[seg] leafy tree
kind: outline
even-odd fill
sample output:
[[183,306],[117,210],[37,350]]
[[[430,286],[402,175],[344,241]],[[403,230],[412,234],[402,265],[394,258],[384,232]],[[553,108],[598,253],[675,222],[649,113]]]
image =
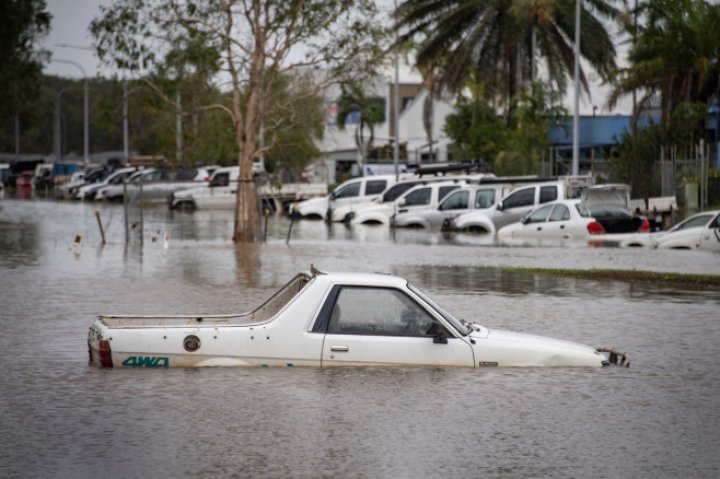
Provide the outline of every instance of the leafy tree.
[[[339,128],[344,130],[347,121],[353,114],[357,114],[358,118],[358,123],[355,130],[355,141],[361,156],[360,167],[367,161],[368,153],[373,146],[374,140],[374,130],[375,126],[385,121],[385,100],[381,97],[366,95],[360,86],[355,84],[342,85],[342,92],[337,104],[337,124]],[[365,132],[366,128],[368,131],[368,135],[366,139]]]
[[35,50],[35,42],[48,31],[52,17],[46,10],[46,2],[42,0],[3,0],[0,4],[0,119],[19,114],[25,105],[38,96],[43,61],[47,59],[47,53]]
[[[260,144],[261,127],[279,105],[271,101],[273,84],[276,78],[288,74],[296,77],[313,76],[317,93],[322,91],[327,85],[368,71],[381,56],[383,30],[376,16],[376,6],[372,0],[226,0],[215,2],[194,2],[187,0],[117,0],[109,7],[101,7],[101,16],[91,23],[91,28],[100,57],[119,67],[138,72],[158,64],[162,59],[158,53],[172,49],[173,40],[183,35],[198,35],[203,37],[206,46],[218,52],[222,70],[226,72],[231,98],[230,106],[217,102],[205,107],[223,110],[232,128],[238,152],[237,162],[240,168],[233,240],[249,242],[258,240],[259,220],[255,185],[252,180],[252,163],[274,147],[271,142]],[[293,129],[296,118],[288,117],[276,122],[275,128]],[[316,68],[324,68],[324,74],[318,75]]]
[[[560,92],[566,88],[566,79],[574,69],[574,34],[575,2],[564,1],[498,0],[406,0],[395,10],[396,25],[404,31],[400,41],[415,41],[418,46],[416,54],[418,67],[432,65],[442,72],[438,80],[441,86],[458,93],[476,69],[479,73],[476,78],[484,82],[483,92],[490,101],[498,100],[508,108],[512,105],[512,99],[520,93],[524,85],[532,83],[537,77],[536,57],[543,60],[550,80]],[[615,48],[606,27],[606,22],[618,13],[613,0],[585,0],[582,5],[580,54],[604,79],[615,69]],[[581,81],[587,92],[588,86],[585,75],[581,71]]]
[[512,100],[514,104],[510,124],[504,122],[493,107],[484,101],[478,91],[472,98],[458,96],[457,112],[448,116],[445,131],[456,143],[466,158],[481,159],[488,164],[495,173],[502,175],[518,175],[535,174],[539,168],[539,163],[549,146],[547,135],[549,127],[549,119],[567,114],[560,105],[561,100],[559,92],[553,91],[550,86],[537,82],[528,86]]
[[649,0],[640,4],[635,14],[640,20],[637,27],[628,20],[625,25],[627,32],[634,37],[628,55],[629,67],[617,71],[614,91],[608,101],[611,106],[622,96],[637,90],[642,92],[635,115],[635,121],[641,112],[651,106],[658,95],[661,112],[661,125],[670,130],[673,125],[673,115],[680,104],[688,102],[707,102],[718,95],[720,87],[720,57],[718,49],[720,42],[720,6],[701,0]]
[[504,140],[506,126],[493,107],[485,100],[477,96],[471,98],[461,95],[456,99],[455,112],[447,116],[444,131],[460,151],[461,157],[466,160],[479,160],[491,165],[500,150]]

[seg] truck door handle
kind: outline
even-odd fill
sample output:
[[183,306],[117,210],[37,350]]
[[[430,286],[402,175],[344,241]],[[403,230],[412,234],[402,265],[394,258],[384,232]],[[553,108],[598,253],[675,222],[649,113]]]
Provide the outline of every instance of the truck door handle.
[[344,346],[334,345],[330,348],[332,352],[349,352],[349,348],[348,346]]
[[537,228],[537,231],[541,231],[542,229],[541,225],[540,227],[539,225]]
[[564,229],[565,227],[564,223],[563,225],[560,225],[560,229]]

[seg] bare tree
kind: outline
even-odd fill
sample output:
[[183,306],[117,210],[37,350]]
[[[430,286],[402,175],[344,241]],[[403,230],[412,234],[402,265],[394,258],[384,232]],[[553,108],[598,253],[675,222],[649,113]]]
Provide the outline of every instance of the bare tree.
[[[230,88],[231,103],[208,105],[204,108],[219,108],[227,113],[232,125],[237,146],[240,172],[235,211],[234,241],[251,242],[258,239],[259,225],[256,190],[252,174],[252,163],[273,147],[274,138],[260,138],[263,125],[273,117],[271,109],[285,107],[271,100],[276,79],[286,75],[294,78],[292,100],[318,94],[332,83],[356,81],[358,76],[370,73],[383,54],[384,28],[378,19],[375,3],[371,0],[212,0],[201,2],[186,0],[117,0],[109,7],[101,8],[101,15],[91,25],[99,56],[109,63],[141,74],[158,61],[163,51],[169,49],[178,35],[201,35],[221,56],[221,73],[217,78],[227,81],[221,87]],[[298,120],[291,115],[274,116],[272,132],[292,128]]]

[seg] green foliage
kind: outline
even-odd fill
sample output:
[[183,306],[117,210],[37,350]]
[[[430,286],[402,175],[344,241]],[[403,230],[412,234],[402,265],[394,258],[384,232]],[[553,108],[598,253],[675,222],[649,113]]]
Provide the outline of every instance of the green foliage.
[[[368,151],[372,149],[374,138],[374,130],[375,126],[385,121],[385,99],[381,97],[366,95],[361,86],[357,84],[351,84],[349,85],[343,85],[341,95],[337,102],[337,116],[336,120],[339,128],[344,130],[348,119],[353,113],[357,113],[359,117],[359,123],[356,128],[355,137],[356,144],[361,152],[363,157],[363,162],[366,159]],[[369,130],[367,141],[365,138],[365,129]]]
[[471,99],[464,96],[459,96],[456,101],[456,107],[455,112],[447,116],[444,130],[460,151],[461,159],[466,160],[482,160],[487,163],[492,164],[495,157],[500,150],[503,143],[506,130],[506,125],[493,108],[484,100],[478,97]]
[[[433,65],[442,73],[439,78],[440,85],[458,93],[477,69],[479,78],[484,84],[483,93],[487,99],[499,101],[507,107],[523,87],[537,78],[536,58],[543,60],[550,79],[558,90],[564,91],[567,79],[575,69],[573,55],[575,2],[568,1],[490,0],[405,0],[396,10],[395,17],[402,32],[400,41],[417,44],[416,58],[419,66]],[[612,21],[618,11],[613,5],[620,2],[613,0],[584,0],[581,24],[581,56],[605,79],[615,68],[615,47],[606,27],[606,21]],[[587,83],[583,73],[581,80],[587,91]]]
[[667,136],[660,125],[653,123],[641,129],[634,135],[628,132],[623,134],[608,160],[611,176],[616,180],[630,185],[633,197],[638,198],[660,196],[659,187],[660,183],[659,170],[656,165],[660,155],[660,149],[666,142]]
[[720,5],[702,0],[649,0],[641,3],[636,13],[638,20],[637,30],[632,20],[625,23],[628,34],[634,36],[628,56],[629,66],[617,72],[614,91],[609,100],[612,105],[621,96],[639,90],[640,94],[639,109],[655,106],[658,95],[662,116],[661,124],[668,130],[683,128],[684,119],[675,121],[674,116],[681,104],[698,102],[706,104],[720,93],[720,55],[718,49],[720,42]]
[[509,122],[505,122],[490,105],[478,96],[471,100],[463,96],[458,98],[456,113],[449,115],[446,121],[445,131],[461,150],[465,159],[483,159],[493,172],[499,175],[517,175],[536,174],[539,168],[539,164],[548,147],[547,135],[549,127],[547,119],[564,115],[564,110],[558,106],[560,101],[559,94],[553,91],[546,85],[535,83],[525,89],[513,99],[512,115]]
[[24,120],[30,113],[26,107],[29,101],[37,97],[38,93],[43,62],[46,58],[46,52],[35,50],[35,41],[48,31],[52,17],[46,10],[46,0],[1,0],[0,5],[0,119],[20,114]]

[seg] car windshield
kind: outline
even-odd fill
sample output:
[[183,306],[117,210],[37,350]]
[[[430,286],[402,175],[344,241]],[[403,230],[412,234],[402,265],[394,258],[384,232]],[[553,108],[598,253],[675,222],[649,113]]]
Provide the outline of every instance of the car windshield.
[[446,320],[458,331],[463,335],[468,335],[474,330],[468,321],[456,318],[440,306],[437,303],[424,293],[409,283],[408,284],[408,288],[420,297],[424,301],[428,304]]

